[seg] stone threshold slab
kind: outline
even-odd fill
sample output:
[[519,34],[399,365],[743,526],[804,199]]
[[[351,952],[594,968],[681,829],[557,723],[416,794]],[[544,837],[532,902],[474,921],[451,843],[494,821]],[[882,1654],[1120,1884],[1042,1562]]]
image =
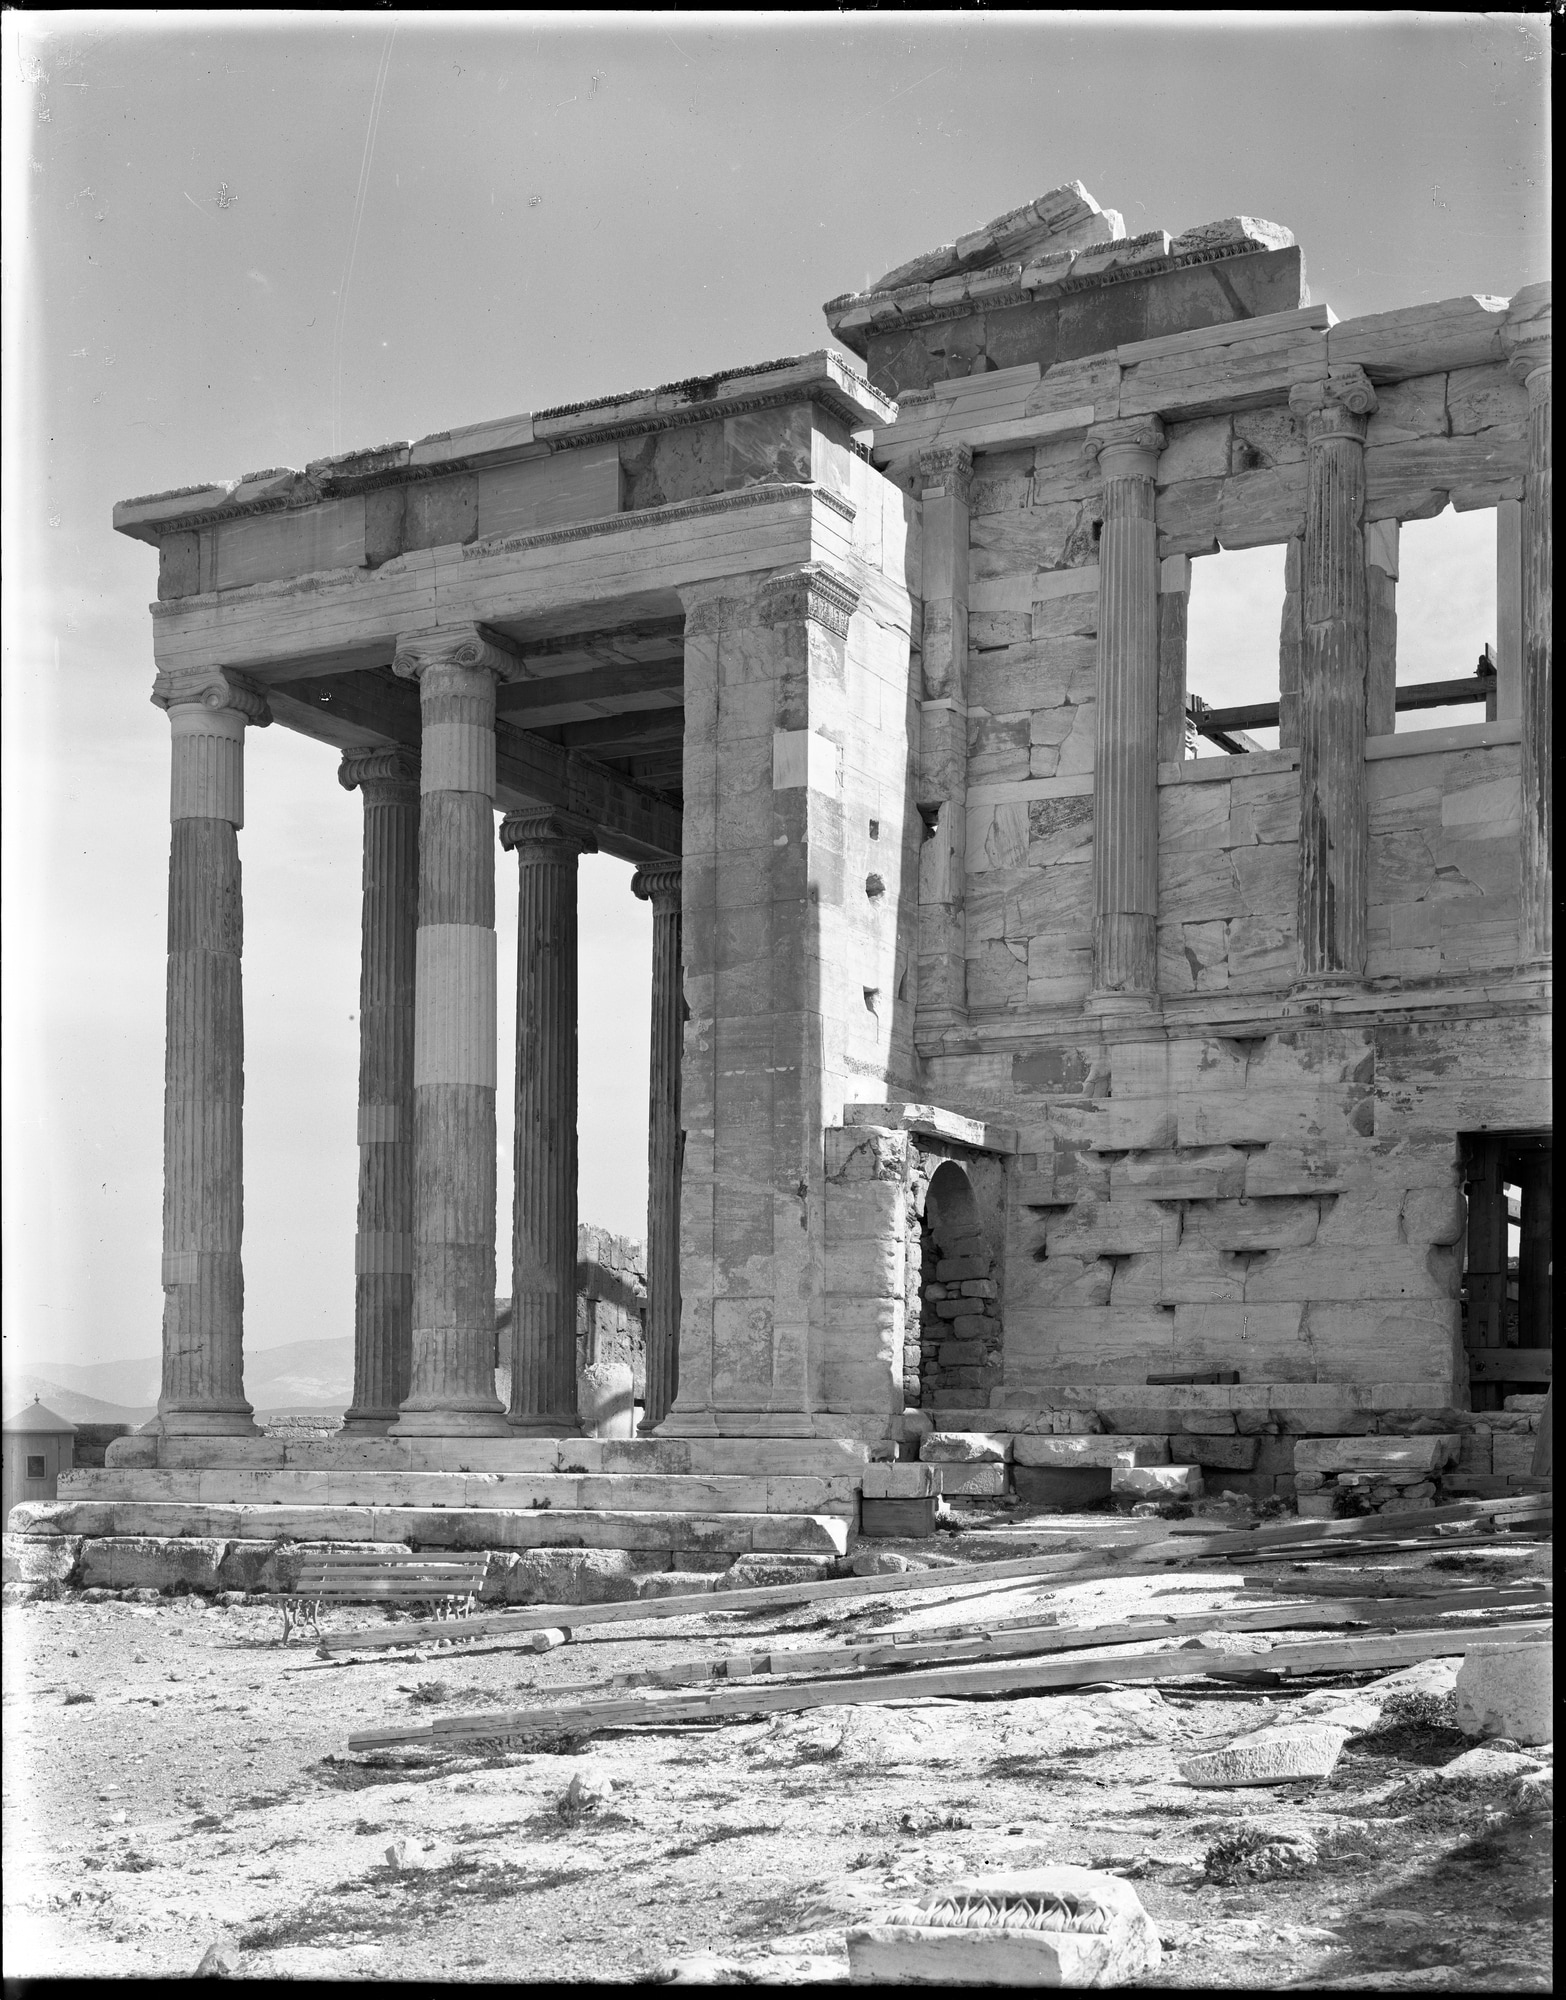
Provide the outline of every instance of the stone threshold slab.
[[351,1470],[401,1472],[693,1475],[699,1477],[850,1476],[871,1457],[871,1444],[855,1437],[610,1439],[526,1437],[498,1438],[446,1438],[340,1437],[291,1440],[269,1437],[172,1437],[140,1432],[112,1441],[105,1457],[110,1468]]
[[379,1471],[362,1469],[105,1467],[77,1469],[60,1475],[58,1496],[61,1501],[166,1501],[217,1504],[536,1509],[713,1514],[742,1513],[855,1515],[858,1484],[848,1476],[703,1477],[677,1474],[565,1474]]
[[516,1549],[563,1548],[843,1555],[853,1532],[849,1521],[833,1516],[748,1514],[699,1515],[619,1511],[264,1505],[160,1501],[27,1502],[13,1510],[8,1525],[13,1534],[277,1541],[399,1542],[424,1548]]

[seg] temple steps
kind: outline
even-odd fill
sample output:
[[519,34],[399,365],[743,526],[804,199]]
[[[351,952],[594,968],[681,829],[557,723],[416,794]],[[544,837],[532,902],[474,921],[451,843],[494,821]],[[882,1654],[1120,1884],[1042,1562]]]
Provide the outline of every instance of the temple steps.
[[856,1509],[856,1482],[844,1474],[832,1477],[776,1475],[700,1477],[686,1474],[475,1471],[382,1471],[351,1468],[109,1468],[70,1471],[59,1476],[58,1496],[61,1502],[167,1502],[219,1505],[514,1510],[561,1512],[824,1515],[853,1519]]
[[854,1521],[841,1513],[683,1512],[636,1509],[509,1508],[468,1506],[250,1504],[162,1499],[69,1499],[14,1507],[7,1525],[12,1534],[128,1538],[200,1538],[219,1541],[384,1542],[418,1547],[511,1550],[562,1548],[721,1554],[845,1554],[854,1531]]
[[265,1435],[179,1437],[142,1431],[114,1440],[107,1449],[108,1470],[169,1470],[292,1469],[314,1471],[396,1473],[612,1474],[755,1479],[768,1476],[857,1477],[871,1457],[871,1445],[853,1436],[716,1437],[608,1439],[577,1437],[344,1437],[281,1438]]

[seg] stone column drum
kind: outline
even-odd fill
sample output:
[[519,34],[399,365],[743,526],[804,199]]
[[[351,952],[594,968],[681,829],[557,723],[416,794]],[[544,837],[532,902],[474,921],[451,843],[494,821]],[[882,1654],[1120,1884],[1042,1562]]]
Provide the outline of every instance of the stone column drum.
[[518,854],[519,889],[512,1276],[513,1347],[509,1420],[514,1431],[555,1436],[579,1433],[576,1356],[577,1137],[577,863],[580,852],[597,850],[592,826],[548,807],[508,815],[501,825],[501,846]]
[[1306,418],[1308,462],[1305,530],[1302,561],[1299,726],[1301,820],[1298,892],[1298,969],[1303,980],[1333,982],[1362,977],[1365,959],[1368,828],[1364,773],[1368,623],[1364,521],[1365,491],[1364,444],[1368,415],[1376,409],[1376,393],[1361,368],[1331,370],[1325,382],[1297,385],[1290,393],[1290,408]]
[[402,639],[393,664],[398,675],[418,681],[421,709],[421,798],[413,1088],[414,1138],[414,1271],[411,1381],[393,1435],[509,1435],[494,1383],[496,1140],[496,946],[494,919],[495,684],[514,662],[480,634],[468,629]]
[[151,699],[168,712],[172,735],[171,840],[169,873],[164,1154],[162,1371],[157,1424],[166,1435],[254,1434],[256,1428],[243,1388],[243,1158],[242,889],[236,833],[243,824],[244,729],[272,720],[260,691],[220,668],[159,673]]
[[653,906],[653,942],[649,1089],[646,1370],[643,1428],[649,1432],[663,1421],[674,1401],[678,1385],[678,1344],[680,1309],[680,1183],[683,1150],[680,1086],[685,1008],[682,972],[682,863],[675,861],[641,867],[631,880],[633,893]]
[[1153,1002],[1156,986],[1160,605],[1155,515],[1155,472],[1165,433],[1155,417],[1106,422],[1088,433],[1087,450],[1098,455],[1104,481],[1099,580],[1098,692],[1094,782],[1094,994]]
[[410,1391],[412,1348],[414,1197],[413,1080],[416,939],[418,922],[419,774],[417,757],[400,749],[352,749],[343,756],[338,780],[347,790],[359,789],[363,803],[362,907],[358,1132],[359,1174],[355,1272],[355,1347],[353,1396],[343,1424],[348,1434],[383,1435],[396,1420],[400,1404]]

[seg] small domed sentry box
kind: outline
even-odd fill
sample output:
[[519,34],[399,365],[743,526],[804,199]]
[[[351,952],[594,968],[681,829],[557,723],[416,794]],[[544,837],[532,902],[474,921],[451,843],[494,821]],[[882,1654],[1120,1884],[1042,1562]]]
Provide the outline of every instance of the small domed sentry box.
[[35,1400],[3,1423],[3,1468],[4,1516],[8,1521],[11,1509],[20,1502],[55,1501],[59,1473],[72,1470],[75,1426]]

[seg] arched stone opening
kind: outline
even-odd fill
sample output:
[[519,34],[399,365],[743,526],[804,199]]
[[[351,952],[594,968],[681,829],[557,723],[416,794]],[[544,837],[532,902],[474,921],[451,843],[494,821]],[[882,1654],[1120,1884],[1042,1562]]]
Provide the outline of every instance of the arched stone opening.
[[1002,1325],[996,1256],[983,1223],[979,1199],[966,1164],[946,1158],[931,1173],[920,1219],[920,1407],[983,1405],[1002,1380]]

